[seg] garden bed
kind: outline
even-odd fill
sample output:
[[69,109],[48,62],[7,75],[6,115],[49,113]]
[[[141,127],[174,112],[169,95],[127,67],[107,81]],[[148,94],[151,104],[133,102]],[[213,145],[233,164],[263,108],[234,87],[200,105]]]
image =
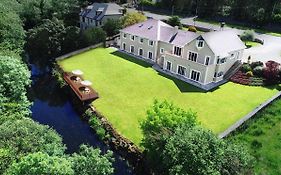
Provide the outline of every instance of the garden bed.
[[259,77],[251,77],[246,75],[246,73],[241,72],[243,71],[239,71],[231,77],[230,80],[231,81],[235,83],[242,84],[242,85],[257,86],[263,86],[264,84],[264,79]]

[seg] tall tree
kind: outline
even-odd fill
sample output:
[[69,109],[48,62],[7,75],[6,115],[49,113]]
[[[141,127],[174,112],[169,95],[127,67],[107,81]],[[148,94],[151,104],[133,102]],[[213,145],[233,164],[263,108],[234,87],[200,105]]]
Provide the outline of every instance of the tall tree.
[[142,13],[136,12],[132,12],[134,13],[128,13],[124,16],[121,19],[121,20],[123,27],[125,27],[141,22],[145,21],[147,19],[146,16],[145,17]]

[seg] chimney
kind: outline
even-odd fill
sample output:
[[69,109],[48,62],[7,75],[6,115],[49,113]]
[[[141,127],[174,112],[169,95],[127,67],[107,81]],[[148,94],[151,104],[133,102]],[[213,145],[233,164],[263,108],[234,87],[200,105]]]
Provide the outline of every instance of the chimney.
[[174,34],[175,36],[178,32],[179,28],[178,26],[174,26]]

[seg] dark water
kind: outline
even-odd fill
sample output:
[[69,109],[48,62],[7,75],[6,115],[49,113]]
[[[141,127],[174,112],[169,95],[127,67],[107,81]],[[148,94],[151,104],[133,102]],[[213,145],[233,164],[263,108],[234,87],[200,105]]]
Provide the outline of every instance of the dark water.
[[[94,147],[100,148],[104,152],[110,149],[102,142],[98,138],[93,131],[89,126],[87,122],[82,120],[74,109],[72,105],[66,95],[57,85],[55,80],[47,73],[43,73],[38,70],[35,66],[32,66],[32,81],[33,79],[32,87],[29,93],[30,100],[34,102],[31,108],[32,114],[32,118],[42,124],[48,125],[57,131],[62,137],[64,142],[67,147],[67,153],[73,153],[79,149],[79,145],[83,144],[88,144]],[[114,152],[115,161],[114,164],[115,171],[114,175],[129,175],[133,174],[132,169],[128,166],[127,162]]]

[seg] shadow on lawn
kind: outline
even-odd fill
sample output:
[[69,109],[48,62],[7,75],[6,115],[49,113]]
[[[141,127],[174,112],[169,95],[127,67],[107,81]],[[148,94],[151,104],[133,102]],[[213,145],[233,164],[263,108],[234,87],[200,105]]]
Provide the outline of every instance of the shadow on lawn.
[[[166,78],[171,80],[175,83],[179,90],[183,93],[192,92],[201,93],[205,93],[205,91],[198,88],[183,81],[169,75],[159,72],[158,73],[159,75]],[[121,52],[117,51],[113,52],[111,54],[121,58],[139,65],[146,68],[151,68],[152,66],[153,65],[146,62],[135,58],[134,58],[131,56]]]

